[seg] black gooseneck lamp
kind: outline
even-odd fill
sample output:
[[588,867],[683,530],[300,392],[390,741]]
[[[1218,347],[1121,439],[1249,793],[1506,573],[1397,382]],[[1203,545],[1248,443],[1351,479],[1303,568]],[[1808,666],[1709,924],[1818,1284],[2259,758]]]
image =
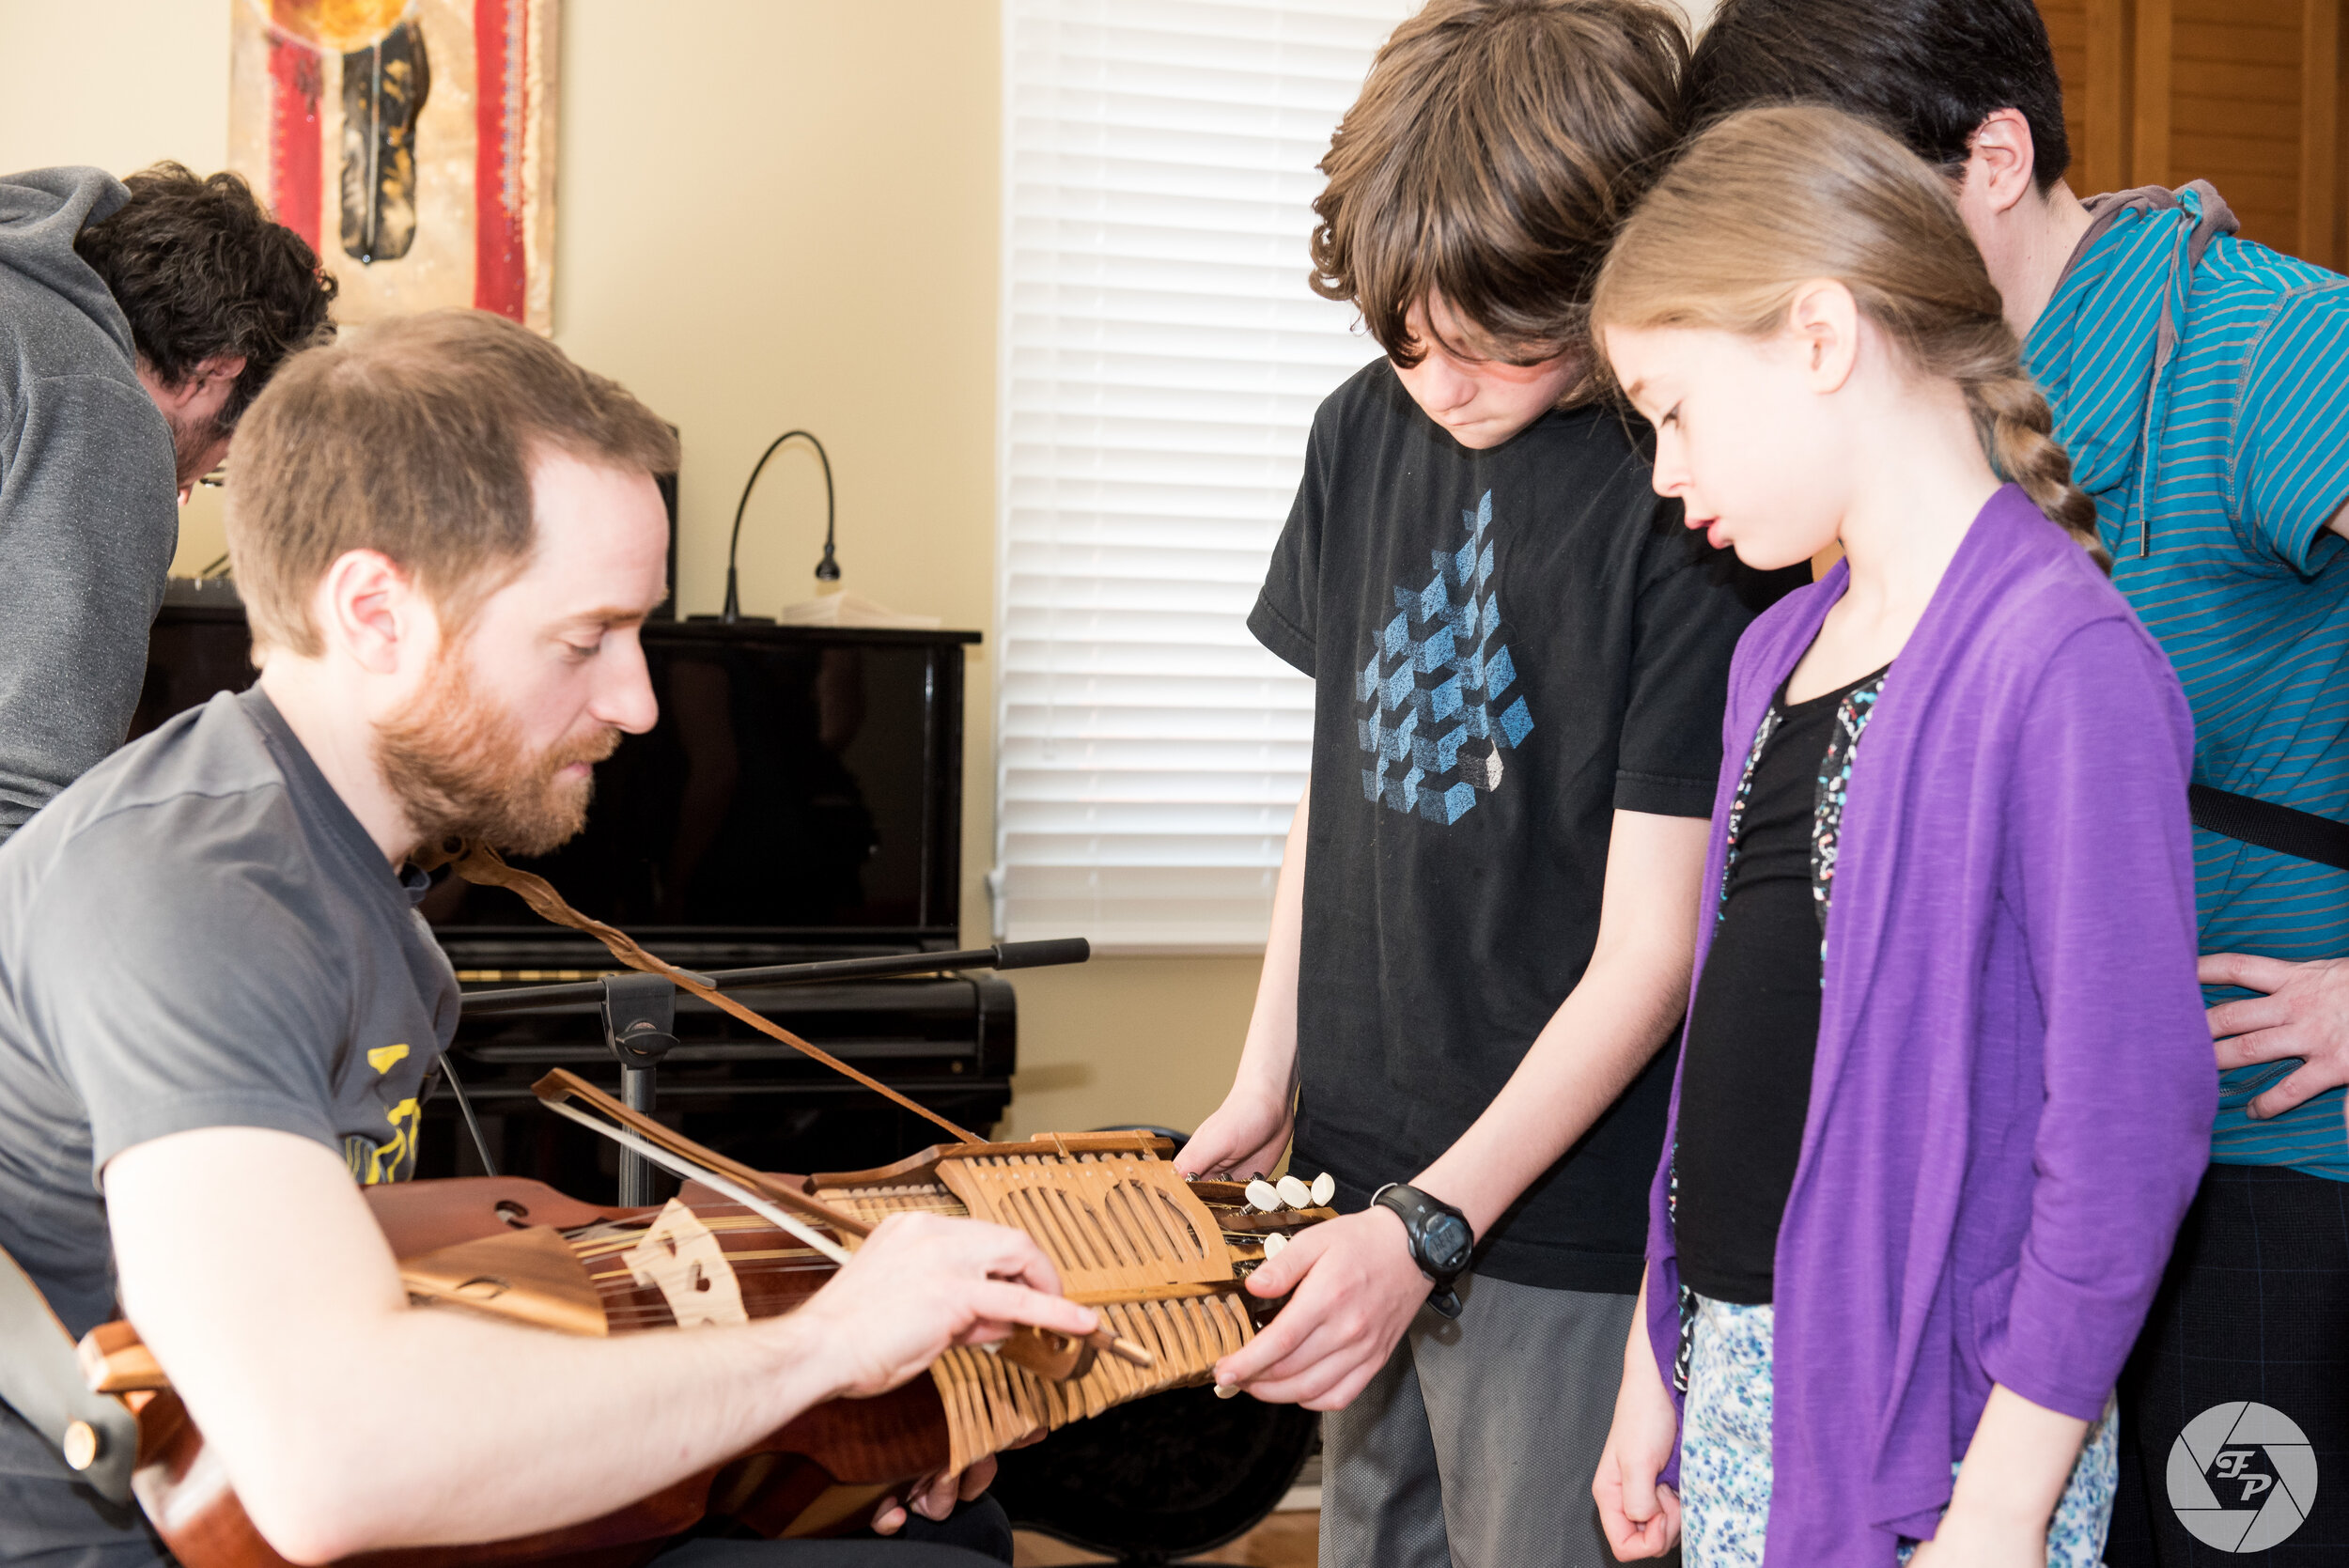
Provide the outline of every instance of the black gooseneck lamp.
[[739,611],[737,556],[742,519],[751,494],[767,462],[781,446],[796,438],[804,439],[815,450],[822,466],[827,496],[827,530],[821,557],[814,571],[818,582],[832,582],[843,576],[834,555],[835,494],[828,455],[818,438],[805,429],[792,429],[775,439],[754,465],[739,503],[730,538],[723,609],[717,619],[723,624],[771,622],[772,617],[742,615]]

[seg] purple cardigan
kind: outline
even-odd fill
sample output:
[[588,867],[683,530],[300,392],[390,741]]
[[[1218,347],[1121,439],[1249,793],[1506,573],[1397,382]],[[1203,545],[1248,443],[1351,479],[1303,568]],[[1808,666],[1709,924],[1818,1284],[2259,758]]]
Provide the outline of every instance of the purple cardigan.
[[[2206,1161],[2217,1084],[2196,973],[2195,887],[2186,797],[2193,753],[2190,712],[2164,654],[2085,553],[2010,485],[1979,515],[1886,685],[1856,756],[1828,926],[1820,1030],[1802,1151],[1776,1248],[1775,1482],[1765,1561],[1771,1565],[1891,1565],[1899,1534],[1929,1539],[1994,1381],[2043,1406],[2092,1421],[2111,1393]],[[1696,962],[1702,973],[1722,879],[1726,812],[1760,718],[1849,582],[1843,564],[1753,623],[1733,661]],[[1647,1327],[1668,1384],[1677,1335],[1675,1248],[1667,1211],[1671,1134],[1651,1199]]]

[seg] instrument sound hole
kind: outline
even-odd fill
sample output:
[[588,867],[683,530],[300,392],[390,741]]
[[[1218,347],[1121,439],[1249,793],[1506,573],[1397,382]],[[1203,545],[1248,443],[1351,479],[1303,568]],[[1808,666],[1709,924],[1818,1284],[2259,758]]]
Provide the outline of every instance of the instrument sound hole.
[[510,1199],[497,1201],[492,1211],[507,1227],[520,1230],[528,1228],[528,1208],[521,1203]]

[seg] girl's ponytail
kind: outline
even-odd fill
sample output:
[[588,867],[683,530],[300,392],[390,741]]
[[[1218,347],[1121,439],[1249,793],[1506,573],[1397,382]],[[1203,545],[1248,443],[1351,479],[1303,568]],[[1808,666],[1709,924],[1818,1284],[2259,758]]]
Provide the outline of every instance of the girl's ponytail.
[[1859,310],[1892,339],[1916,370],[1962,387],[1990,464],[2110,569],[2097,535],[2093,503],[2071,482],[2071,459],[2054,440],[2047,402],[2020,365],[2018,345],[1977,247],[1964,226],[1948,180],[1878,129],[1832,108],[1789,105],[1744,110],[1703,130],[1647,194],[1620,232],[1597,281],[1592,305],[1593,327],[1702,328],[1766,338],[1784,330],[1789,303],[1806,280],[1832,277],[1848,287]]
[[2072,481],[2072,462],[2066,450],[2052,439],[2052,414],[2042,390],[2009,356],[2005,365],[1987,376],[1963,379],[1961,384],[1994,468],[2002,476],[2023,489],[2043,513],[2071,533],[2108,573],[2112,559],[2099,538],[2095,503]]

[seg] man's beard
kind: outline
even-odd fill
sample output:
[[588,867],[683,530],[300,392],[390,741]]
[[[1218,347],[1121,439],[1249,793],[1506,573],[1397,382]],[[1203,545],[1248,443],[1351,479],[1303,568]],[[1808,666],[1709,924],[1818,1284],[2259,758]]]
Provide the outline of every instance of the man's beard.
[[212,469],[211,456],[226,440],[230,430],[216,416],[196,421],[166,411],[164,416],[174,445],[176,481],[179,488],[185,489],[194,485]]
[[576,835],[583,826],[592,791],[592,776],[571,783],[557,782],[557,772],[574,763],[595,764],[610,756],[619,742],[619,731],[610,727],[557,742],[535,753],[524,751],[516,717],[473,687],[461,647],[445,650],[428,683],[403,710],[377,729],[378,758],[384,776],[424,845],[457,837],[479,839],[523,857],[547,853]]

